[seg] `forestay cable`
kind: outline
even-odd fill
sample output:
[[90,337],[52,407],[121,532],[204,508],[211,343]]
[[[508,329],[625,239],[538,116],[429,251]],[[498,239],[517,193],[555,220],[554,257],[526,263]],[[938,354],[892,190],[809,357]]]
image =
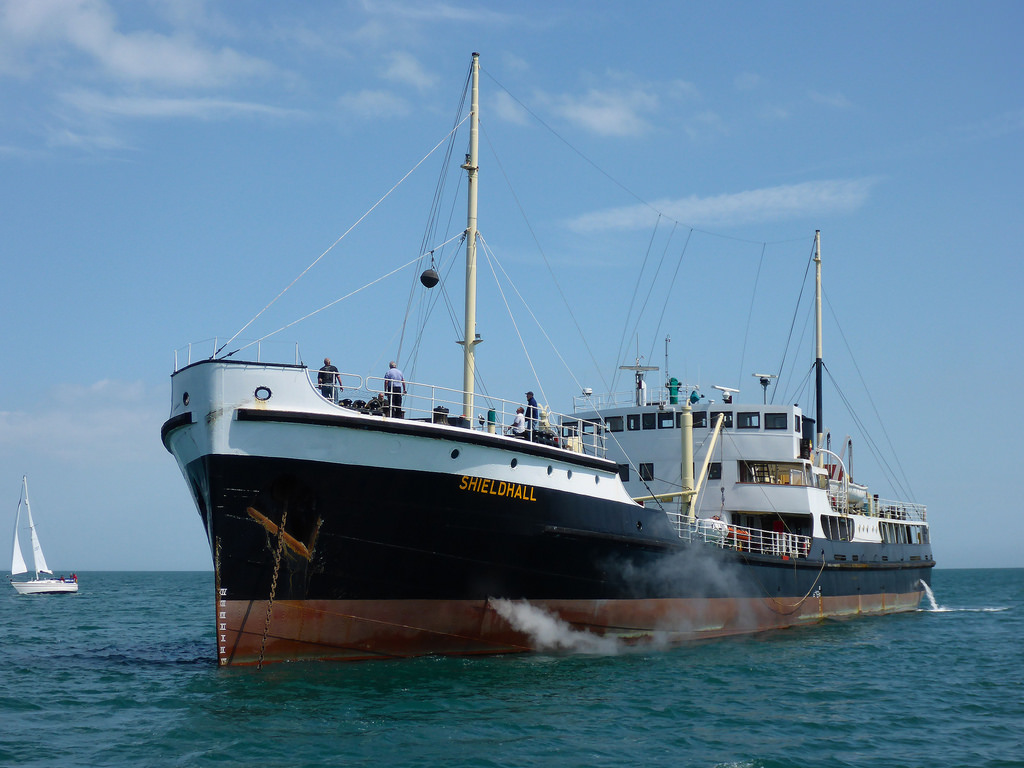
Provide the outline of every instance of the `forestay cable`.
[[[421,165],[441,146],[447,142],[449,138],[469,116],[461,121],[422,158],[372,206],[287,286],[216,351],[214,358],[226,347],[230,344],[286,292],[307,273],[370,214],[378,207]],[[236,350],[225,357],[229,356],[240,350]],[[421,254],[417,259],[423,258]]]

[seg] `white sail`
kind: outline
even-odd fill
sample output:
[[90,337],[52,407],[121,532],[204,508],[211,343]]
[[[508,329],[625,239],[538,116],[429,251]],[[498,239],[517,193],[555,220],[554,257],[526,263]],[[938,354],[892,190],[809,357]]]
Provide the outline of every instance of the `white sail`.
[[11,570],[11,576],[27,572],[27,566],[22,553],[18,533],[18,529],[20,522],[20,512],[22,504],[21,498],[19,500],[18,511],[16,515],[13,542],[13,550]]
[[34,569],[37,573],[47,573],[52,575],[52,571],[48,567],[45,560],[34,524],[30,507],[27,489],[27,477],[24,480],[25,485],[24,489],[25,503],[30,530],[33,554]]

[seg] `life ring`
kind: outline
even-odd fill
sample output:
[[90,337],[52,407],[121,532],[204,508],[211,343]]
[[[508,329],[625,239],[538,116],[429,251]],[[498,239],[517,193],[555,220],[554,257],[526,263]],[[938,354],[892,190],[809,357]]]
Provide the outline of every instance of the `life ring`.
[[728,534],[732,539],[738,551],[743,551],[745,544],[749,549],[750,534],[745,530],[730,526],[728,529]]

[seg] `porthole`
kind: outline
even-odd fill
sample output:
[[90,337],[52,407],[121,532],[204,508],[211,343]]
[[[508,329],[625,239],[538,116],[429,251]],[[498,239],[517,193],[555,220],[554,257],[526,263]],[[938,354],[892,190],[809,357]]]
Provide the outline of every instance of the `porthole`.
[[265,401],[269,400],[272,394],[271,390],[265,386],[257,387],[254,393],[255,398],[260,401]]
[[188,392],[187,391],[183,393],[182,399],[183,405],[187,407],[189,405],[190,401],[190,397]]
[[636,525],[637,531],[641,531],[643,527],[642,521],[637,521]]
[[594,480],[595,480],[595,484],[598,484],[600,480],[600,477],[597,475],[595,475]]
[[516,467],[518,463],[518,459],[517,458],[513,458],[510,463],[510,467],[514,468]]
[[553,468],[550,464],[547,468],[547,474],[550,475],[553,473]]
[[573,474],[571,469],[567,471],[567,478],[571,479]]
[[451,453],[451,459],[455,459],[459,457],[460,453],[459,449],[453,449]]

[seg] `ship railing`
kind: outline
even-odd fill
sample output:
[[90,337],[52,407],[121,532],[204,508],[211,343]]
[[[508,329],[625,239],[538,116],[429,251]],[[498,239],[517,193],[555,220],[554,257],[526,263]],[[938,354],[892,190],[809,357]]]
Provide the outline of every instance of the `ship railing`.
[[810,551],[811,537],[787,532],[780,532],[729,524],[720,520],[701,518],[691,520],[688,515],[672,512],[669,517],[681,539],[692,542],[701,541],[724,549],[789,558],[806,558]]
[[905,502],[880,499],[875,499],[873,503],[878,517],[884,519],[926,523],[926,505]]
[[[644,388],[642,396],[638,396],[636,389],[627,391],[610,393],[595,393],[578,395],[573,398],[573,407],[574,413],[600,412],[606,409],[643,405],[681,406],[688,396],[683,387],[678,388],[675,392],[665,387]],[[644,401],[639,404],[638,400]]]
[[828,480],[828,496],[832,509],[840,514],[860,513],[883,519],[913,522],[926,522],[926,505],[900,501],[881,499],[876,496],[861,499],[857,504],[851,503],[850,498],[849,485],[844,481]]
[[[340,406],[376,415],[442,424],[521,439],[513,434],[511,428],[518,408],[527,409],[526,403],[474,394],[474,414],[464,414],[464,391],[411,380],[405,382],[400,404],[396,397],[393,405],[389,385],[383,377],[366,377],[340,372],[341,390],[337,394],[336,401]],[[532,441],[574,452],[601,457],[606,456],[604,427],[599,423],[555,412],[540,405]],[[310,384],[319,392],[318,370],[308,369]]]
[[215,337],[195,342],[191,342],[173,351],[173,373],[198,361],[214,359],[214,357],[230,359],[233,354],[244,352],[247,361],[263,362],[264,350],[269,350],[272,359],[277,363],[290,357],[288,353],[294,346],[293,364],[300,365],[301,361],[298,344],[290,342],[281,342],[258,339],[233,339],[225,350],[220,348],[229,339],[225,337]]

